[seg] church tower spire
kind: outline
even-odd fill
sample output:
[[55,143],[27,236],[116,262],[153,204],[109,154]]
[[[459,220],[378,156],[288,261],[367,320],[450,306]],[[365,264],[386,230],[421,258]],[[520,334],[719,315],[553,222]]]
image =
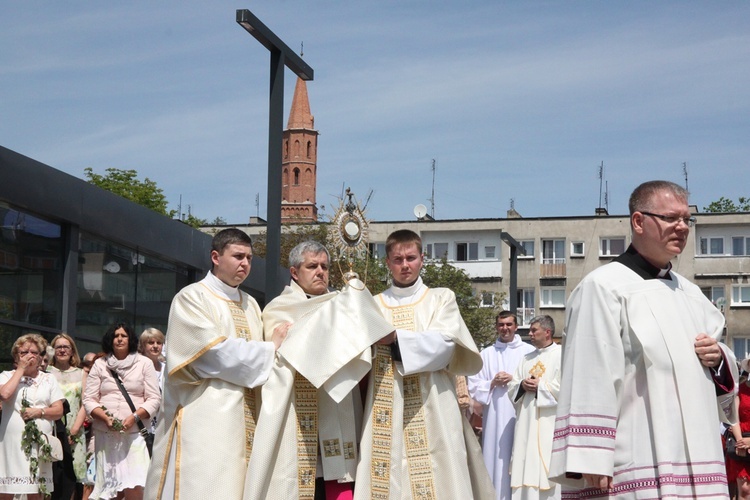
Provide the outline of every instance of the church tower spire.
[[316,192],[318,132],[314,128],[314,118],[310,111],[306,82],[298,77],[293,98],[287,127],[283,133],[282,170],[282,204],[281,223],[304,223],[317,221]]

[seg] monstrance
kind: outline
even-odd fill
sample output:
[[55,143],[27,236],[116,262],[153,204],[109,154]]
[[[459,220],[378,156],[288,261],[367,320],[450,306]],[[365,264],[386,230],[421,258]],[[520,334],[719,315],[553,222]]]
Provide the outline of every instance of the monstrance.
[[354,278],[358,278],[357,273],[353,271],[354,256],[365,253],[367,244],[368,222],[365,217],[364,211],[356,201],[350,188],[346,188],[346,200],[342,199],[339,207],[333,217],[332,245],[337,249],[339,256],[343,256],[349,267],[349,271],[341,274],[346,282]]

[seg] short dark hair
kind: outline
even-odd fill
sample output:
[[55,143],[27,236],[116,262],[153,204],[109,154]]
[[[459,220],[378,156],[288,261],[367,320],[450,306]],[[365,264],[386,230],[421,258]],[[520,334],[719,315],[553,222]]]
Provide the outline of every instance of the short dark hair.
[[217,251],[220,255],[228,245],[237,244],[249,246],[252,248],[252,241],[249,235],[242,231],[236,228],[228,228],[220,231],[214,235],[211,246],[213,251]]
[[138,339],[133,328],[127,323],[122,321],[114,324],[109,327],[102,338],[101,346],[104,353],[108,354],[113,354],[114,350],[113,347],[113,343],[116,331],[121,328],[128,334],[128,352],[133,353],[137,352],[138,344]]
[[413,231],[407,229],[403,229],[392,232],[387,238],[386,243],[386,256],[389,256],[393,247],[397,245],[407,245],[413,243],[417,245],[418,251],[422,255],[422,241],[420,236]]
[[509,317],[513,319],[515,325],[517,326],[518,324],[517,315],[511,311],[503,310],[496,317],[495,322],[497,323],[500,319],[504,319]]
[[633,191],[629,199],[629,211],[631,216],[636,212],[649,211],[653,196],[660,191],[666,191],[671,193],[677,198],[687,202],[689,197],[688,191],[679,185],[669,181],[659,180],[655,180],[642,183]]

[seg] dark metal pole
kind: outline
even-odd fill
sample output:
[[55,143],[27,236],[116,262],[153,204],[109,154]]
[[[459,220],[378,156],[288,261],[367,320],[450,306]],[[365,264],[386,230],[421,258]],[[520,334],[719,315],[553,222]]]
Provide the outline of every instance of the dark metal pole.
[[266,272],[265,295],[266,303],[280,294],[283,287],[279,274],[281,238],[281,208],[282,174],[281,170],[282,160],[284,77],[284,60],[280,50],[271,50],[270,65],[269,136],[268,168],[267,237]]
[[509,303],[510,311],[517,315],[518,300],[517,293],[517,248],[511,244],[510,249],[510,264]]

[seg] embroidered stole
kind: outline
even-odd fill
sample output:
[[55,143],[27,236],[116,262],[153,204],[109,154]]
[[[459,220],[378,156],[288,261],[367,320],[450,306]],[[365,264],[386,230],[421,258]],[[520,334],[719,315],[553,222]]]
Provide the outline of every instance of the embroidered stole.
[[[244,403],[245,435],[246,439],[245,446],[245,458],[249,462],[256,426],[257,413],[255,393],[253,389],[244,388]],[[250,330],[245,313],[241,306],[241,304],[233,301],[227,301],[235,327],[236,336],[247,341],[252,341]]]
[[298,499],[303,500],[314,500],[318,443],[318,418],[317,389],[299,373],[295,373],[294,386],[294,405],[297,422],[298,472]]
[[[371,483],[373,499],[385,499],[389,497],[391,459],[391,441],[393,408],[394,366],[389,346],[376,345],[376,357],[373,369],[374,379],[374,397],[372,413],[372,458]],[[429,499],[436,498],[432,466],[430,460],[427,431],[424,415],[424,403],[421,391],[420,374],[403,376],[403,438],[405,443],[412,498]],[[395,328],[415,331],[414,305],[392,308],[392,323]]]

